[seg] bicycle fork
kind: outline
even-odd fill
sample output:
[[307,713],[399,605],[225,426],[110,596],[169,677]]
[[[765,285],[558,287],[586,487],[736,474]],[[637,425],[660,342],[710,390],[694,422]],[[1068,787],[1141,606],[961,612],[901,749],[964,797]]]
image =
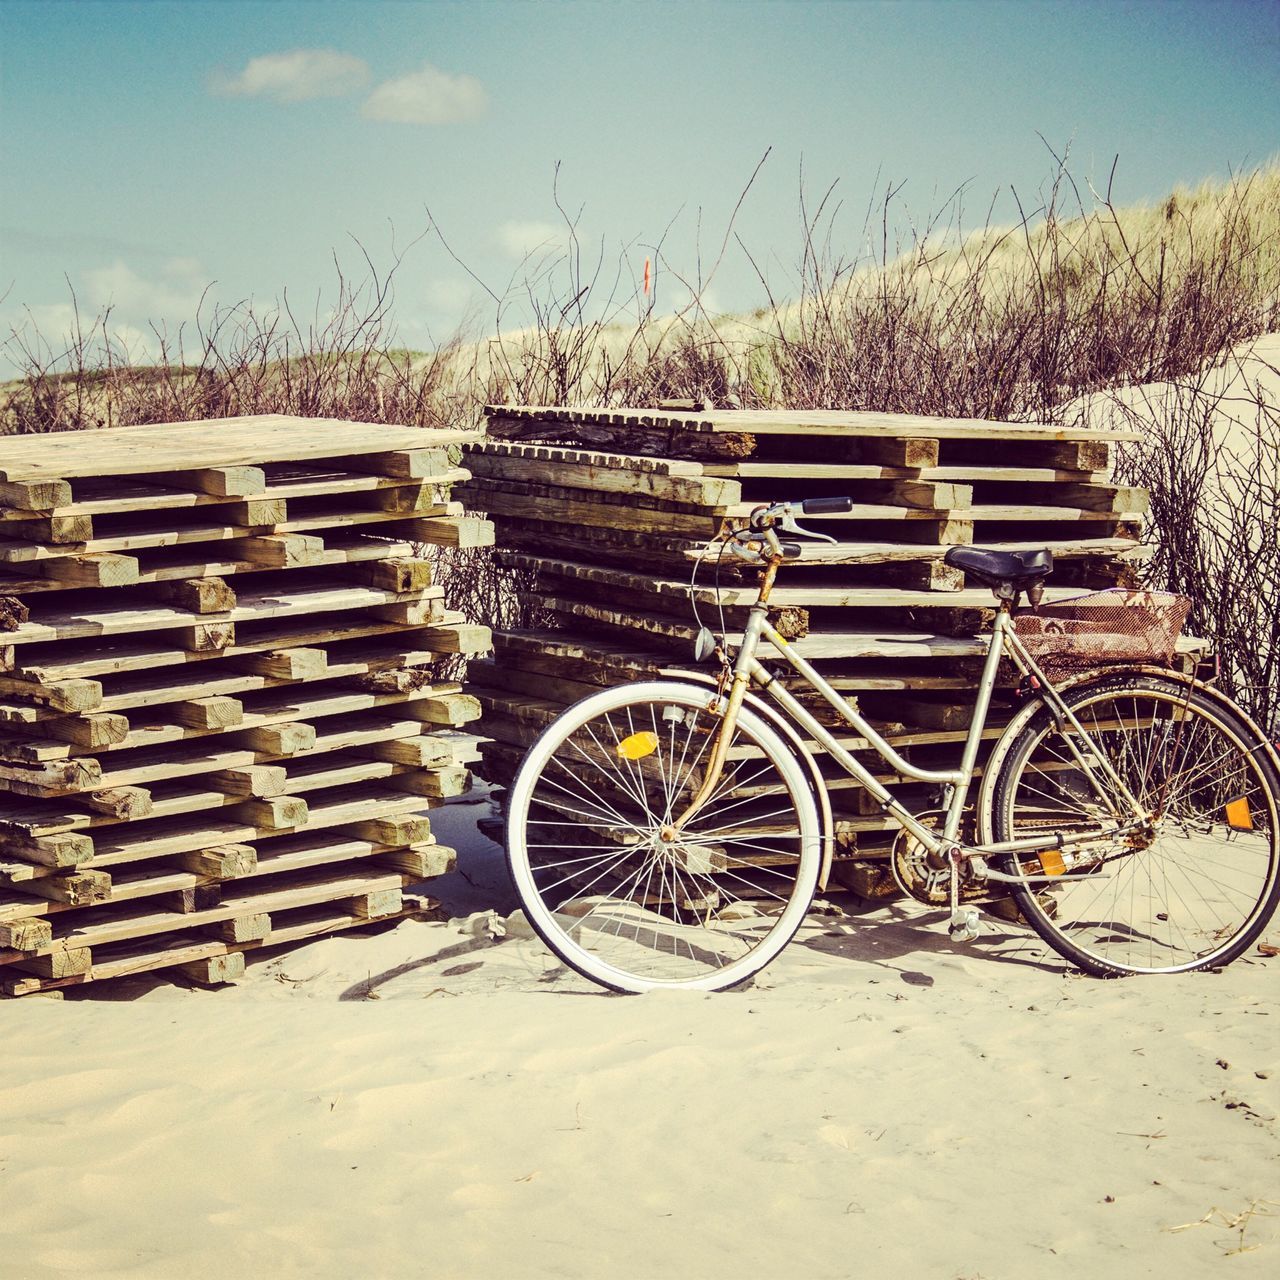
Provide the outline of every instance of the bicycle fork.
[[768,608],[767,601],[778,566],[772,563],[766,570],[759,599],[751,608],[742,642],[737,653],[726,706],[716,736],[702,785],[682,813],[661,833],[664,840],[677,840],[682,829],[711,799],[723,775],[736,723],[751,682],[751,669],[767,617]]

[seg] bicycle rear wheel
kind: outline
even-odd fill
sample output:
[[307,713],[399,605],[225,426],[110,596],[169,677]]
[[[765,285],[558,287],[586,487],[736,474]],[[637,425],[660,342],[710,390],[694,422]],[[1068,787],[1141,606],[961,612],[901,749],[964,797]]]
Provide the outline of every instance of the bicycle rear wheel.
[[[1084,729],[1087,739],[1043,708],[1027,722],[1006,753],[993,790],[993,832],[997,842],[1056,832],[1075,837],[1097,832],[1097,840],[1007,862],[1010,873],[1064,875],[1058,882],[1015,885],[1014,896],[1025,919],[1043,939],[1078,967],[1101,976],[1178,972],[1222,966],[1239,956],[1262,932],[1280,900],[1280,782],[1265,740],[1244,714],[1217,697],[1173,680],[1131,673],[1102,680],[1068,693],[1064,699]],[[1105,781],[1101,792],[1092,785],[1075,752],[1100,751],[1150,820],[1146,828],[1104,838],[1116,815],[1133,815],[1121,786]],[[1089,772],[1103,778],[1095,762]]]
[[740,712],[723,775],[707,803],[676,833],[672,827],[702,785],[725,700],[709,689],[676,682],[650,682],[601,691],[568,708],[531,747],[508,795],[507,854],[510,870],[531,925],[551,950],[573,970],[615,991],[637,992],[658,988],[722,989],[743,982],[776,956],[796,932],[812,899],[821,863],[820,819],[803,767],[774,730],[746,708]]

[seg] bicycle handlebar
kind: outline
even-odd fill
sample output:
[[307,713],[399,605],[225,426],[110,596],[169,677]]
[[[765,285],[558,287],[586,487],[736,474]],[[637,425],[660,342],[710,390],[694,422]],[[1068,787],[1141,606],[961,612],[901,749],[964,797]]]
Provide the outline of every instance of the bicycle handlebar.
[[754,529],[763,529],[778,520],[799,515],[844,514],[852,510],[855,501],[849,497],[826,497],[776,503],[760,507],[751,513],[750,526]]
[[746,526],[728,535],[729,548],[736,557],[754,562],[760,557],[760,544],[771,544],[775,553],[785,559],[799,559],[802,553],[801,544],[792,541],[780,542],[774,530],[776,525],[786,531],[834,541],[824,535],[801,529],[795,523],[795,515],[845,514],[852,510],[855,501],[848,497],[826,497],[762,505],[751,512]]
[[800,504],[801,509],[804,514],[842,514],[850,512],[854,505],[853,499],[849,497],[832,497],[830,498],[816,498],[803,500]]

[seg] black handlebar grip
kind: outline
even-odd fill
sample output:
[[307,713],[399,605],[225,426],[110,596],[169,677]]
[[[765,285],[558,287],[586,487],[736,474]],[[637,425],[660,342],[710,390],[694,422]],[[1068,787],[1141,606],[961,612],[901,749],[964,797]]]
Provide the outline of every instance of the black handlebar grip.
[[793,541],[781,541],[780,544],[782,555],[784,559],[797,559],[801,557],[802,553],[802,545]]
[[853,499],[849,497],[834,497],[830,498],[816,498],[804,500],[801,505],[803,513],[807,515],[816,514],[841,514],[850,512],[854,505]]

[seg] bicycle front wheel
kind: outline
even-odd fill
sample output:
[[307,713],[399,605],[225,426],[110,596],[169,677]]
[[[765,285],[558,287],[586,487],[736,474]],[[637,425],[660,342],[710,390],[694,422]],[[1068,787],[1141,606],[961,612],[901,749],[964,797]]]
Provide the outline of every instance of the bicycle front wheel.
[[1012,742],[995,781],[992,820],[996,841],[1059,833],[1069,838],[1060,851],[1008,860],[1009,872],[1062,875],[1062,880],[1014,886],[1014,897],[1032,929],[1069,961],[1096,975],[1171,973],[1222,966],[1239,956],[1263,930],[1280,900],[1280,782],[1264,738],[1243,713],[1208,693],[1173,680],[1130,673],[1092,683],[1064,696],[1085,734],[1041,708]]
[[638,992],[658,988],[724,989],[748,979],[778,954],[800,926],[814,893],[821,862],[820,820],[805,770],[774,729],[747,709],[740,711],[724,770],[708,801],[676,830],[675,826],[704,781],[726,700],[709,689],[676,682],[649,682],[602,691],[568,708],[531,746],[508,796],[507,853],[510,870],[530,923],[549,948],[573,970],[615,991]]

